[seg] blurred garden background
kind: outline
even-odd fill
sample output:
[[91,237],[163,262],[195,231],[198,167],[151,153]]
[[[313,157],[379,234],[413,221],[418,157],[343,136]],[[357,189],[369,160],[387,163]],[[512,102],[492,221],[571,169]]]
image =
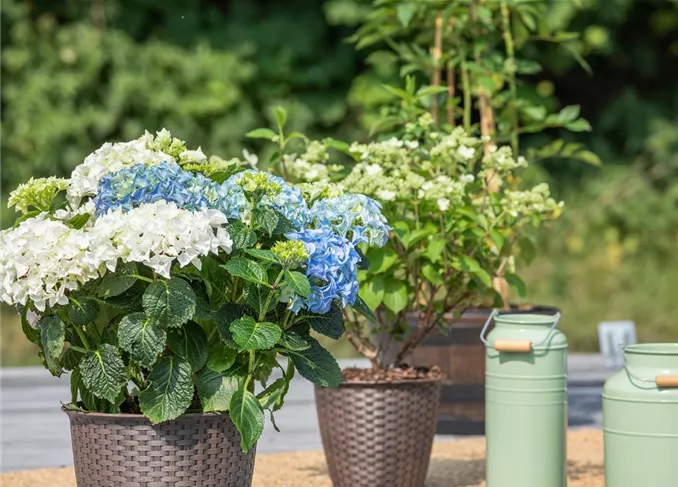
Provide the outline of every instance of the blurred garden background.
[[[284,106],[289,116],[288,129],[344,140],[365,140],[378,115],[378,107],[395,97],[382,85],[399,83],[399,66],[376,46],[360,49],[347,41],[373,7],[370,0],[5,0],[2,4],[2,127],[2,228],[14,219],[6,204],[8,192],[30,177],[64,176],[106,140],[128,140],[164,127],[208,153],[233,158],[245,150],[258,154],[262,146],[243,135],[251,129],[273,125],[273,106]],[[523,97],[536,99],[552,111],[576,104],[593,128],[588,132],[562,132],[556,129],[522,137],[525,149],[559,138],[584,145],[595,154],[585,161],[559,157],[539,165],[531,177],[548,181],[558,198],[567,202],[562,219],[536,232],[537,257],[525,271],[529,302],[562,308],[562,325],[576,351],[596,351],[599,321],[634,319],[641,341],[678,340],[678,84],[678,0],[561,0],[551,2],[544,21],[560,30],[579,33],[565,42],[536,44],[520,53],[525,60],[537,60],[544,68],[525,77],[518,87]],[[12,310],[2,308],[1,365],[39,364],[39,359],[22,333]],[[340,343],[334,348],[339,357],[351,352]]]

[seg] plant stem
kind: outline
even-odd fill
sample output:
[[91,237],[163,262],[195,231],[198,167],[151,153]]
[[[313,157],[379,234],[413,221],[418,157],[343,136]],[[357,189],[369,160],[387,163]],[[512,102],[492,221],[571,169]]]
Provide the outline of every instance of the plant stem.
[[88,353],[90,349],[90,345],[88,340],[83,330],[78,326],[73,326],[74,329],[78,335],[86,349]]
[[[434,71],[432,77],[432,86],[439,87],[441,83],[441,68],[440,63],[442,55],[442,10],[438,12],[435,21],[435,28],[433,54],[434,66]],[[438,101],[438,93],[434,93],[431,97],[431,113],[435,124],[437,124],[439,120]]]
[[83,353],[87,353],[90,351],[88,350],[78,346],[74,345],[71,344],[69,347],[76,351],[78,351]]
[[517,92],[515,76],[515,52],[514,41],[512,36],[511,27],[510,12],[506,0],[501,0],[501,9],[503,28],[503,34],[507,56],[510,68],[509,71],[509,88],[513,105],[510,110],[512,119],[511,145],[515,157],[517,157],[519,149],[519,141],[517,131],[519,123],[516,102],[517,104]]
[[[448,90],[447,95],[446,114],[447,112],[447,123],[454,127],[455,125],[455,107],[454,102],[456,83],[454,66],[448,61],[446,77]],[[454,18],[451,18],[449,22],[450,34],[450,43],[452,43],[453,38]]]
[[147,277],[136,274],[129,274],[124,276],[125,277],[132,277],[146,282],[153,283],[156,281],[152,279]]
[[264,319],[270,305],[271,300],[277,286],[281,281],[284,274],[284,268],[279,274],[273,284],[271,290],[268,294],[262,310],[260,310],[259,319],[260,323]]

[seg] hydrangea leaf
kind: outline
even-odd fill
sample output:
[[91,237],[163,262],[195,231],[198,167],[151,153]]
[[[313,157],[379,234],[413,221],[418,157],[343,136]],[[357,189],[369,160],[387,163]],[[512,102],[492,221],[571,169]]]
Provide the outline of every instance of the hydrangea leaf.
[[235,257],[223,266],[233,277],[238,277],[250,282],[270,287],[266,273],[263,267],[254,261],[241,257]]
[[188,283],[182,279],[176,277],[169,280],[156,281],[148,286],[142,300],[143,309],[153,322],[164,328],[181,326],[194,316],[196,307],[196,297],[194,292]]
[[196,383],[197,390],[204,412],[223,412],[228,411],[232,397],[237,391],[242,381],[242,377],[230,371],[226,372],[218,372],[209,368],[205,368],[197,374]]
[[38,324],[40,331],[41,339],[45,360],[49,369],[53,374],[58,372],[62,369],[59,361],[63,354],[65,339],[65,325],[58,316],[46,316],[41,319]]
[[156,362],[160,353],[164,350],[166,342],[166,336],[162,329],[157,326],[151,319],[143,313],[133,313],[124,317],[121,321],[118,328],[118,341],[121,348],[129,353],[132,359],[144,368],[150,369]]
[[263,432],[265,418],[262,407],[254,394],[247,390],[241,388],[233,394],[229,407],[229,414],[236,427],[241,434],[241,447],[245,453],[254,445]]
[[190,364],[193,371],[198,371],[203,367],[207,359],[208,351],[208,342],[207,337],[202,327],[194,322],[190,322],[179,328],[173,328],[168,330],[167,339],[167,346],[178,355],[186,360]]
[[286,331],[282,333],[282,334],[278,344],[285,348],[289,350],[298,351],[304,350],[310,347],[309,343],[300,335],[296,333]]
[[182,415],[191,404],[193,397],[192,371],[189,362],[177,356],[169,356],[161,360],[156,364],[148,378],[150,385],[139,394],[139,406],[144,415],[154,424],[174,419]]
[[325,387],[335,387],[343,382],[343,375],[338,364],[332,355],[326,350],[312,337],[308,337],[307,340],[311,346],[308,349],[300,351],[288,351],[289,356],[297,370],[303,377],[317,385]]
[[222,372],[232,367],[235,362],[237,351],[229,347],[223,342],[221,341],[210,346],[207,358],[207,367],[216,372]]
[[[245,287],[245,302],[249,307],[253,309],[257,316],[265,315],[277,305],[280,299],[281,290],[271,290],[255,284],[247,283]],[[270,293],[274,294],[269,299]]]
[[98,289],[98,295],[105,299],[122,294],[134,285],[136,281],[136,277],[131,277],[139,272],[135,263],[120,263],[117,268],[115,273],[108,273],[104,276]]
[[336,340],[342,336],[345,330],[345,326],[342,313],[338,306],[333,302],[329,311],[323,314],[305,313],[301,314],[301,319],[308,323],[312,329],[321,334]]
[[279,218],[278,213],[272,208],[264,206],[253,209],[253,220],[254,228],[262,230],[267,233],[269,237],[272,236],[278,224]]
[[92,299],[88,299],[86,298],[78,300],[72,298],[67,310],[69,318],[74,325],[82,326],[90,324],[96,319],[99,309],[98,303]]
[[277,343],[281,336],[281,329],[277,324],[269,322],[258,323],[251,316],[243,316],[232,323],[230,328],[234,341],[246,350],[263,350],[271,348]]
[[227,230],[233,241],[233,249],[244,249],[249,247],[253,247],[256,243],[256,234],[239,221],[233,221],[227,225]]
[[271,263],[280,264],[280,260],[278,258],[275,253],[270,250],[260,249],[246,249],[245,253],[261,261]]
[[228,302],[228,297],[226,293],[228,288],[228,273],[215,259],[209,256],[206,256],[201,259],[202,266],[201,275],[207,289],[207,292],[212,308],[219,309],[224,303]]
[[408,303],[408,295],[406,283],[395,279],[391,278],[384,281],[384,295],[383,302],[386,307],[394,313],[398,313],[404,309]]
[[371,323],[374,325],[379,326],[379,324],[376,317],[370,308],[364,300],[358,295],[355,302],[352,306],[353,309],[359,313],[364,317]]
[[257,397],[263,409],[270,409],[273,411],[277,411],[283,406],[284,398],[289,389],[289,382],[284,378],[280,378],[271,383],[266,389],[257,395]]
[[292,290],[299,295],[305,298],[309,297],[311,293],[311,286],[309,281],[307,277],[303,274],[297,271],[290,271],[286,270],[284,274],[285,277],[284,282],[289,285]]
[[121,389],[127,382],[127,376],[125,366],[116,347],[106,343],[102,343],[98,349],[88,354],[81,362],[79,367],[82,379],[85,386],[93,395],[111,402],[115,402],[120,393]]

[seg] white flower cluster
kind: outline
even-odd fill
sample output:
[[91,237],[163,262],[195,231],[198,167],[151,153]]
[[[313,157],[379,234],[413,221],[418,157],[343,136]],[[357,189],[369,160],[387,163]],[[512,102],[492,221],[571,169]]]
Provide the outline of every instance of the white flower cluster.
[[518,191],[506,190],[504,200],[504,210],[513,217],[517,217],[533,213],[550,214],[558,215],[564,204],[563,202],[556,202],[550,195],[549,187],[547,183],[541,183],[529,190],[523,191]]
[[162,201],[144,205],[127,212],[117,209],[99,219],[89,228],[76,230],[57,220],[48,220],[45,214],[26,220],[15,228],[0,232],[0,274],[2,278],[0,299],[9,304],[24,304],[31,298],[38,310],[43,311],[46,305],[68,304],[67,291],[71,291],[88,281],[96,278],[108,271],[114,272],[119,261],[143,263],[164,277],[169,278],[171,265],[176,261],[182,267],[191,263],[200,268],[199,257],[220,251],[231,252],[232,240],[223,226],[227,218],[217,210],[203,210],[196,212],[180,209],[175,204]]
[[460,162],[465,163],[474,159],[481,144],[481,139],[467,135],[463,128],[458,127],[449,134],[442,135],[435,145],[430,149],[429,153],[431,158],[441,158],[450,162]]
[[461,176],[456,181],[446,175],[441,175],[429,180],[422,184],[418,192],[418,198],[422,200],[427,200],[436,201],[440,210],[445,212],[449,207],[450,203],[457,204],[462,204],[466,193],[466,185],[474,181],[473,175],[466,174]]
[[490,153],[483,157],[483,169],[480,174],[480,176],[484,177],[492,173],[503,175],[511,172],[519,168],[527,167],[528,164],[525,158],[521,156],[514,158],[511,148],[508,146],[503,146],[499,148],[492,146]]
[[307,146],[305,152],[299,157],[295,154],[290,154],[283,156],[283,163],[288,173],[293,180],[309,183],[313,182],[326,181],[329,179],[331,173],[341,169],[341,166],[327,164],[330,157],[326,146],[322,143],[318,141],[311,141]]

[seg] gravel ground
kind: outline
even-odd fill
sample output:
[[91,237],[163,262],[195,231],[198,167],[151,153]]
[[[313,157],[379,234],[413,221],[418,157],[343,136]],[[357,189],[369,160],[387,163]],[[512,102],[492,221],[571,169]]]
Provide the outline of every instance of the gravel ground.
[[[486,487],[484,479],[484,439],[465,439],[457,441],[435,443],[426,487]],[[298,452],[290,454],[285,453],[281,454],[259,455],[256,460],[253,487],[333,487],[327,475],[323,452]],[[568,487],[604,487],[603,466],[603,450],[602,435],[599,430],[579,430],[568,433]],[[0,484],[4,487],[76,487],[72,468],[50,470],[46,469],[8,473],[0,476]]]

